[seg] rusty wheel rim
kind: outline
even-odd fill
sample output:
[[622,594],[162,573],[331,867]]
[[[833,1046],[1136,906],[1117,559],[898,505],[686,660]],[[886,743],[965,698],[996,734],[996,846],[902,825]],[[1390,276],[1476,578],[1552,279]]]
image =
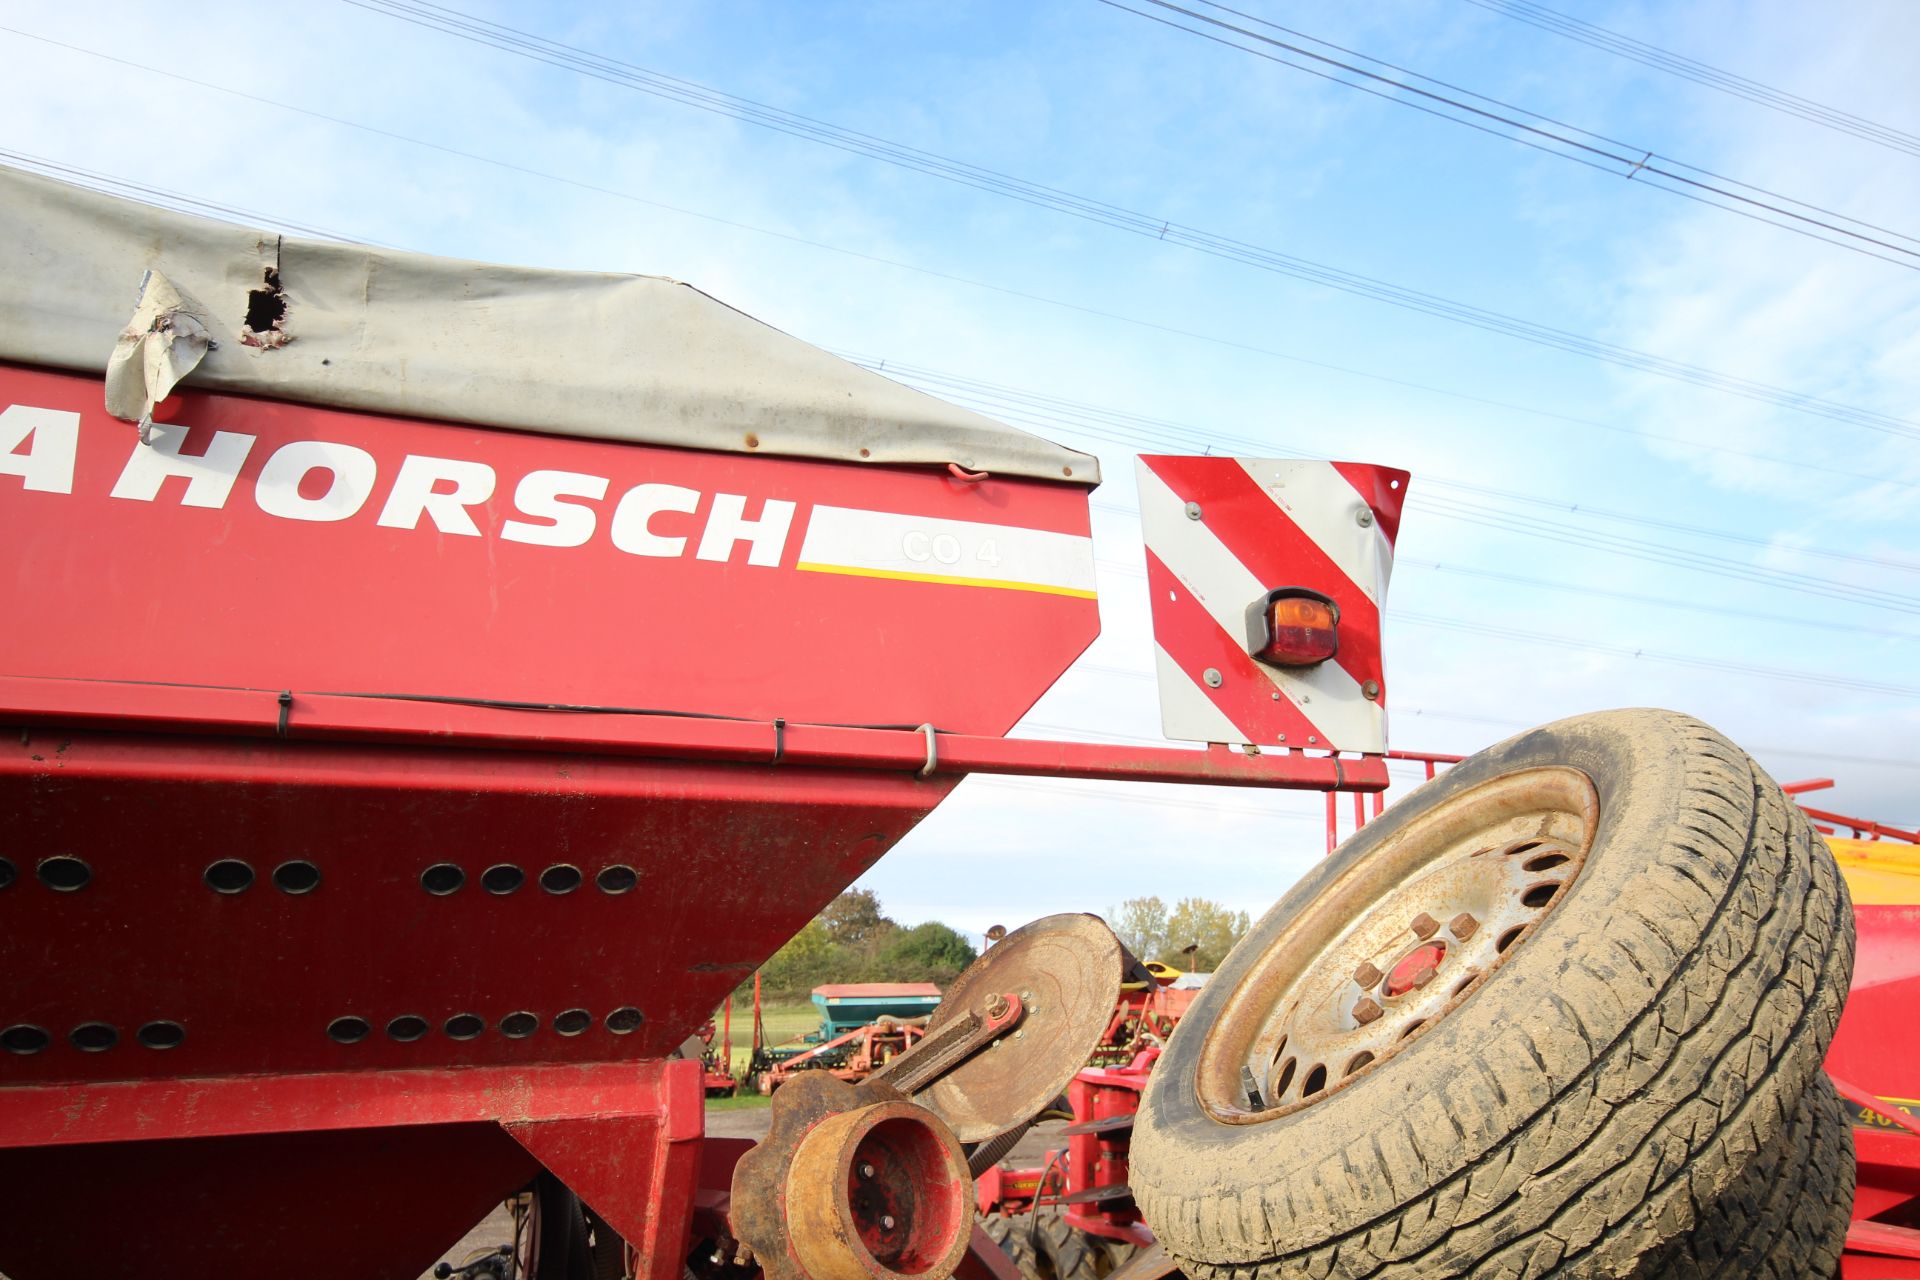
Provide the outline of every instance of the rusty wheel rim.
[[1564,898],[1586,862],[1598,816],[1597,796],[1585,773],[1551,766],[1507,774],[1447,799],[1356,861],[1289,922],[1240,981],[1202,1047],[1196,1083],[1201,1103],[1217,1119],[1230,1123],[1260,1123],[1312,1106],[1385,1064],[1461,1006],[1526,943]]

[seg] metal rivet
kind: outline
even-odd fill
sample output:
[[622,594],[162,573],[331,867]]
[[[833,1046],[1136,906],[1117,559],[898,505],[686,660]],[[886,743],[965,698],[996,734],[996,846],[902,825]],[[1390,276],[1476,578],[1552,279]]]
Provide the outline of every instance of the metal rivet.
[[46,1049],[51,1042],[51,1037],[45,1029],[31,1024],[17,1024],[0,1031],[0,1047],[13,1054],[24,1056],[38,1053]]
[[1356,512],[1356,523],[1362,527],[1370,527],[1374,521],[1373,514],[1369,508],[1364,507]]
[[557,896],[573,892],[583,883],[583,875],[579,868],[570,864],[554,864],[543,871],[539,878],[540,885],[546,892]]
[[366,1020],[356,1016],[349,1015],[336,1018],[328,1024],[326,1032],[329,1038],[342,1045],[358,1043],[370,1034],[371,1028]]
[[524,872],[517,866],[510,864],[497,864],[486,869],[481,875],[481,883],[488,893],[499,895],[510,894],[516,891],[523,885],[525,877]]
[[1308,740],[1309,744],[1317,744],[1318,740],[1316,735],[1309,735]]
[[392,1019],[387,1025],[387,1034],[394,1040],[405,1043],[419,1040],[427,1034],[429,1025],[426,1019],[417,1015],[402,1015]]
[[85,1022],[74,1027],[69,1034],[70,1043],[79,1050],[91,1053],[109,1050],[117,1043],[118,1033],[114,1026],[101,1022]]
[[616,864],[603,869],[596,878],[596,884],[601,891],[610,895],[618,895],[632,890],[637,884],[638,874],[633,867],[621,864]]
[[421,873],[420,882],[423,889],[433,896],[446,896],[458,891],[465,883],[465,874],[462,868],[453,863],[439,863],[429,867]]
[[449,1017],[443,1025],[443,1031],[448,1037],[457,1041],[465,1041],[475,1039],[485,1030],[484,1020],[477,1015],[469,1013],[461,1013]]
[[637,1029],[644,1020],[640,1011],[630,1005],[615,1009],[606,1016],[605,1023],[608,1030],[616,1034],[626,1035]]
[[1380,694],[1380,686],[1378,682],[1373,680],[1368,680],[1363,683],[1362,688],[1363,697],[1369,700],[1377,699]]
[[135,1035],[142,1045],[155,1050],[165,1050],[175,1048],[185,1040],[185,1029],[181,1024],[166,1020],[157,1020],[144,1024]]
[[1185,505],[1185,513],[1190,520],[1198,521],[1202,519],[1202,507],[1196,502],[1189,501]]
[[895,1219],[890,1215],[882,1215],[881,1220],[882,1229],[891,1230],[895,1227],[896,1223]]
[[1203,672],[1203,680],[1210,688],[1219,688],[1224,681],[1221,673],[1217,668],[1208,667]]
[[77,892],[90,882],[92,872],[87,864],[78,858],[61,855],[44,859],[38,864],[37,873],[40,880],[47,888],[64,893]]
[[500,1032],[509,1039],[523,1039],[531,1036],[538,1030],[539,1020],[532,1012],[516,1011],[504,1016],[500,1023]]
[[203,880],[207,886],[217,893],[225,895],[235,895],[243,892],[251,886],[254,880],[254,872],[249,864],[240,859],[221,859],[210,864],[203,873]]
[[875,1176],[875,1167],[870,1163],[862,1163],[859,1168],[860,1177],[871,1179]]
[[276,887],[290,896],[300,896],[314,891],[321,883],[320,869],[312,862],[297,859],[285,862],[276,867],[271,878]]

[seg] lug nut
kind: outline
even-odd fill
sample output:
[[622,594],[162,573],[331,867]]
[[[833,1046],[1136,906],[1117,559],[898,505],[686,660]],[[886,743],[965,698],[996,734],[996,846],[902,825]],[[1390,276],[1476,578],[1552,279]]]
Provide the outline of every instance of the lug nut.
[[1379,982],[1383,975],[1381,971],[1369,961],[1362,961],[1353,973],[1353,980],[1364,990],[1370,990]]
[[1449,928],[1455,938],[1464,941],[1471,937],[1477,930],[1479,923],[1475,917],[1469,913],[1463,911],[1449,922]]
[[1437,972],[1437,966],[1429,964],[1414,971],[1408,979],[1410,989],[1418,989],[1423,987],[1435,977]]
[[1356,1021],[1361,1025],[1368,1025],[1382,1016],[1382,1009],[1372,998],[1363,998],[1354,1006],[1353,1015]]
[[1423,941],[1431,938],[1440,928],[1440,923],[1427,913],[1423,912],[1413,919],[1410,926],[1414,934]]

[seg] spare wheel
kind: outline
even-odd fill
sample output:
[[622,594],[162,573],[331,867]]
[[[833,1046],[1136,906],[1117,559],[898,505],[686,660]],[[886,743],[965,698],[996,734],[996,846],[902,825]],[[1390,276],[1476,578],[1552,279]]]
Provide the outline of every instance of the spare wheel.
[[1761,1148],[1776,1142],[1824,1054],[1851,976],[1852,912],[1832,859],[1801,813],[1741,750],[1701,722],[1668,711],[1626,710],[1575,717],[1512,738],[1452,768],[1367,825],[1287,894],[1234,950],[1177,1028],[1144,1094],[1131,1151],[1131,1184],[1150,1227],[1195,1280],[1292,1276],[1620,1275],[1644,1252],[1683,1233]]

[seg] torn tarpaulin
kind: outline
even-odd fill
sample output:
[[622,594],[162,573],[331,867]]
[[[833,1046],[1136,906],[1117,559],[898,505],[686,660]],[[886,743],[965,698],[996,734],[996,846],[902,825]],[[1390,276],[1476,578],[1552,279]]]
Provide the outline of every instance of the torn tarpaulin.
[[142,280],[137,308],[117,341],[106,368],[105,395],[107,411],[116,418],[138,424],[142,442],[149,440],[153,409],[201,362],[212,344],[204,320],[206,312],[186,296],[162,273],[148,269]]

